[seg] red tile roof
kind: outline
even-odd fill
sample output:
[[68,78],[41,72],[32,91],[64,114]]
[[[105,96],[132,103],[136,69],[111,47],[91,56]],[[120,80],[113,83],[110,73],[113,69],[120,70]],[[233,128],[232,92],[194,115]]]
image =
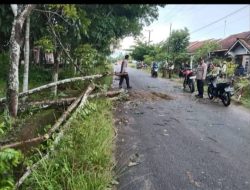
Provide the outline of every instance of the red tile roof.
[[[229,49],[237,40],[239,38],[250,39],[250,31],[246,31],[248,32],[244,32],[236,34],[231,35],[224,39],[212,39],[201,41],[190,42],[189,47],[188,45],[187,50],[189,53],[193,53],[199,48],[206,42],[210,41],[214,41],[219,43],[220,47],[217,51],[223,50],[225,51]],[[243,41],[242,43],[244,43]]]
[[207,42],[212,41],[219,41],[214,39],[213,39],[210,39],[201,41],[190,42],[190,43],[188,47],[187,48],[188,53],[193,53],[199,48]]
[[245,38],[249,39],[250,37],[250,31],[248,31],[246,32],[239,33],[237,34],[231,35],[228,37],[224,39],[219,42],[220,46],[220,49],[224,49],[228,50],[237,40],[237,38]]

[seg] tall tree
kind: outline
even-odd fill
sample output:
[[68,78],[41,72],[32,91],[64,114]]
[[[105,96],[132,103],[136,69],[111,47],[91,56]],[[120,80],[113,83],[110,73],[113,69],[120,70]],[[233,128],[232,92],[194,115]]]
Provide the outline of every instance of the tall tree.
[[219,48],[219,44],[217,42],[213,41],[209,41],[205,43],[202,46],[196,50],[194,58],[196,62],[200,57],[204,57],[208,56],[209,53]]
[[[25,39],[24,56],[24,67],[23,84],[23,92],[27,91],[28,90],[28,86],[29,70],[29,65],[30,49],[29,37],[30,35],[30,16],[28,16],[26,22]],[[26,97],[25,98],[24,96],[23,101],[25,101]]]
[[187,53],[187,47],[189,43],[189,39],[190,37],[189,32],[187,28],[183,28],[185,29],[175,30],[174,29],[170,36],[167,40],[164,46],[166,51],[169,53],[171,61],[174,63],[179,64],[182,60],[187,58],[186,51]]
[[22,31],[24,22],[27,17],[30,13],[35,7],[35,5],[30,4],[26,5],[22,5],[12,4],[11,6],[14,16],[10,40],[10,66],[8,79],[7,92],[7,96],[8,108],[11,116],[15,117],[17,116],[18,104],[19,81],[19,73],[18,69],[20,54],[20,48],[22,44],[23,39],[22,38]]
[[[79,7],[84,10],[87,14],[87,18],[91,20],[89,27],[89,31],[86,36],[83,36],[83,40],[87,43],[92,44],[95,49],[102,52],[109,54],[110,52],[110,45],[111,39],[116,39],[123,38],[127,36],[138,36],[142,30],[143,26],[148,25],[155,19],[157,19],[158,15],[158,6],[155,4],[115,4],[111,5],[99,4],[91,5],[80,5]],[[163,4],[159,6],[164,6]]]
[[7,4],[1,4],[0,9],[0,37],[0,52],[5,51],[6,53],[9,49],[9,44],[10,36],[12,25],[13,17],[14,19],[13,13],[10,6]]

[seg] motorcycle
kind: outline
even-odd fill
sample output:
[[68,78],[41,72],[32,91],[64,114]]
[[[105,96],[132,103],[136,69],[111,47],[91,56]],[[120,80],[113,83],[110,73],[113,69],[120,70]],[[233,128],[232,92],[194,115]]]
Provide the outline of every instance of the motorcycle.
[[195,80],[196,76],[195,76],[193,71],[191,70],[193,69],[188,68],[186,69],[180,70],[180,76],[183,76],[184,78],[183,85],[184,91],[186,88],[186,86],[188,86],[191,93],[193,93],[195,90]]
[[231,101],[231,96],[235,95],[234,94],[233,81],[235,80],[231,79],[233,80],[229,82],[225,82],[217,83],[218,75],[215,76],[213,75],[207,77],[208,83],[208,89],[207,91],[209,99],[218,98],[220,98],[224,106],[229,106]]
[[156,66],[152,68],[151,71],[151,75],[152,77],[156,77],[157,79],[158,75],[158,65],[156,68]]

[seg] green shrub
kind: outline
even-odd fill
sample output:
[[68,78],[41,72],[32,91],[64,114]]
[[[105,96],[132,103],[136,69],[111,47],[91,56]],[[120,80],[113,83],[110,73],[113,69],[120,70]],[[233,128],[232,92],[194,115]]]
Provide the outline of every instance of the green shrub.
[[12,190],[14,187],[14,169],[21,161],[23,157],[22,153],[19,151],[9,148],[0,151],[0,189],[3,190]]

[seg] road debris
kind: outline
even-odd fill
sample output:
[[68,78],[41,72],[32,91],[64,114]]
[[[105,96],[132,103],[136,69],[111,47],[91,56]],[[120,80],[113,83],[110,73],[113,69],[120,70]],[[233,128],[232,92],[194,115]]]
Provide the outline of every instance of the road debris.
[[129,95],[128,100],[133,100],[146,101],[150,100],[151,101],[155,101],[163,99],[166,100],[172,100],[175,98],[171,96],[170,95],[158,92],[150,91],[152,92],[148,91],[138,90],[134,90],[133,92],[129,92]]
[[200,182],[198,182],[194,180],[192,175],[191,172],[187,171],[186,173],[191,184],[195,185],[197,187],[201,187]]
[[130,161],[128,165],[128,167],[130,167],[138,165],[140,162],[140,158],[138,153],[134,153],[136,154],[132,154],[130,157]]

